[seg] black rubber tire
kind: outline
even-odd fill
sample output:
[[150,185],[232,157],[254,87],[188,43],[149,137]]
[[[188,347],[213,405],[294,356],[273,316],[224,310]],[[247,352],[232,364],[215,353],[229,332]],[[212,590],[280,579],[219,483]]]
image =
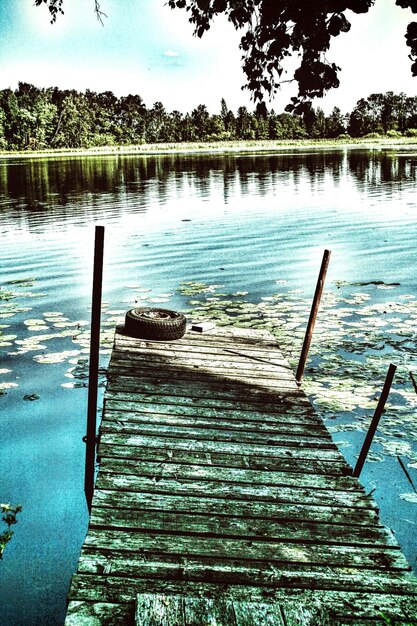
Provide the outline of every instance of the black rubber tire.
[[165,309],[146,307],[133,309],[127,312],[125,318],[125,332],[129,335],[138,338],[157,340],[175,340],[180,338],[185,334],[186,328],[186,317],[181,313]]

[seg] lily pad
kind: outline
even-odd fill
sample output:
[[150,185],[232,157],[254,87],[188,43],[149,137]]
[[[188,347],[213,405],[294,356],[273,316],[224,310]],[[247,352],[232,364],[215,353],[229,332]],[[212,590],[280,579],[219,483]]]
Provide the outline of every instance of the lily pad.
[[14,279],[6,281],[7,282],[4,284],[10,285],[18,285],[22,287],[29,286],[31,287],[36,280],[36,278],[32,277],[27,277],[29,278]]
[[409,493],[401,493],[399,497],[403,500],[408,501],[406,502],[416,503],[417,505],[417,494],[413,492]]
[[40,399],[40,397],[38,394],[34,393],[32,394],[25,394],[23,397],[24,400],[27,401],[35,401]]
[[4,391],[5,390],[14,388],[18,387],[18,384],[14,382],[1,382],[0,385],[0,390]]

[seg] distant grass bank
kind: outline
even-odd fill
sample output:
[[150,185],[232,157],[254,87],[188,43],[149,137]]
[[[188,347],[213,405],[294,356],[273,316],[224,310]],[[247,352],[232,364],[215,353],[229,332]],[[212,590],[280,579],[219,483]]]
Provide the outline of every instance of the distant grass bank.
[[417,139],[413,137],[404,137],[396,138],[382,137],[379,138],[312,139],[284,140],[243,140],[229,141],[165,143],[116,146],[105,146],[74,149],[64,148],[53,150],[0,151],[0,158],[12,158],[16,157],[33,158],[80,156],[95,156],[141,154],[142,155],[208,153],[237,153],[280,152],[288,150],[322,150],[337,149],[342,147],[365,148],[373,149],[384,148],[391,148],[407,146],[417,150]]

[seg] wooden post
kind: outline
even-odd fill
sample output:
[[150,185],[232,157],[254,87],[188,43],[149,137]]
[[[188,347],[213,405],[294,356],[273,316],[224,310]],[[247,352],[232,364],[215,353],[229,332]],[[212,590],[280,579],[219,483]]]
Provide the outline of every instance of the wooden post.
[[89,512],[91,512],[91,504],[93,495],[95,472],[96,432],[98,380],[100,336],[101,316],[102,284],[103,266],[104,238],[104,226],[96,226],[95,231],[94,263],[93,276],[92,299],[91,326],[89,369],[88,403],[87,418],[87,433],[84,439],[86,446],[85,471],[85,479],[84,488]]
[[352,473],[352,476],[359,477],[361,472],[378,425],[388,397],[389,393],[396,369],[396,365],[390,364],[382,391],[373,417],[361,450],[355,467]]
[[307,358],[311,342],[316,319],[321,298],[324,286],[324,283],[330,259],[331,251],[325,249],[323,256],[322,262],[316,287],[311,310],[307,326],[304,340],[296,375],[296,380],[299,385],[302,379]]

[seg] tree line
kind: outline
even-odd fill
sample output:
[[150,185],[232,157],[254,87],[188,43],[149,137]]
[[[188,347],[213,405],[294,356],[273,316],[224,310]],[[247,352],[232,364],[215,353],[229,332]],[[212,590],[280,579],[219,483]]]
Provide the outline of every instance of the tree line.
[[242,105],[235,113],[229,109],[224,99],[221,100],[219,113],[211,115],[204,104],[199,105],[189,113],[168,112],[160,101],[148,108],[140,96],[131,94],[118,98],[111,92],[96,93],[88,90],[82,93],[75,90],[61,90],[57,88],[39,88],[21,81],[16,90],[6,89],[0,91],[0,150],[33,150],[67,148],[82,148],[150,143],[167,143],[242,140],[272,140],[351,137],[363,137],[368,135],[417,136],[417,97],[409,97],[402,93],[371,94],[368,98],[359,100],[352,112],[345,114],[337,107],[327,116],[321,108],[308,107],[302,115],[285,112],[277,114],[259,106],[252,112]]

